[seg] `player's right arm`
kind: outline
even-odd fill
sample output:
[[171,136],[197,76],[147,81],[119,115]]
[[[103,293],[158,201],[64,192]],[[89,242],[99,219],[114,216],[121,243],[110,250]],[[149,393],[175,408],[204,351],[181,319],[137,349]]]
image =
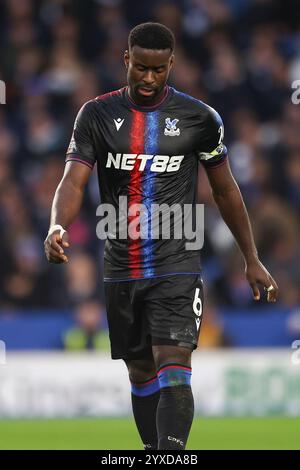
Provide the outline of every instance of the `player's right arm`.
[[69,261],[63,250],[69,246],[69,242],[67,230],[70,225],[78,215],[81,207],[85,188],[96,160],[93,139],[92,127],[93,117],[93,101],[89,101],[83,106],[77,115],[70,144],[68,149],[64,174],[56,190],[52,206],[50,225],[49,231],[44,243],[46,256],[49,262],[58,263],[64,263]]
[[[79,213],[82,203],[85,188],[91,172],[90,168],[80,163],[73,161],[68,161],[66,164],[64,174],[62,179],[57,187],[53,201],[51,213],[50,228],[44,243],[46,256],[49,262],[56,263],[64,263],[69,261],[63,250],[69,246],[69,242],[67,230],[69,226],[75,219]],[[64,233],[58,228],[51,233],[51,228],[57,225],[61,226],[65,231]]]

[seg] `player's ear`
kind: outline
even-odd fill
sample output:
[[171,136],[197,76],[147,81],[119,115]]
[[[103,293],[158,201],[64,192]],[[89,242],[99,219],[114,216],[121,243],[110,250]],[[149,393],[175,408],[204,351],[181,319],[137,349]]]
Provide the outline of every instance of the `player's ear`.
[[125,50],[124,55],[124,59],[125,67],[128,68],[129,62],[129,51],[127,50]]
[[175,58],[175,55],[172,53],[169,64],[169,70],[171,70],[173,66]]

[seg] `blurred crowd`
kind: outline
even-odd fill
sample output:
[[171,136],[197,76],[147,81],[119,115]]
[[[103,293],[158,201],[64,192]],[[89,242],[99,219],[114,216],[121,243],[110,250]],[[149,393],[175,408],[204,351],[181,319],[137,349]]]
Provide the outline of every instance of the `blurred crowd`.
[[[280,286],[279,304],[290,307],[300,306],[300,249],[299,245],[300,177],[300,105],[292,102],[292,82],[300,78],[300,9],[298,0],[191,0],[138,2],[133,0],[5,0],[0,3],[0,79],[6,82],[6,104],[0,107],[0,311],[48,308],[65,309],[96,298],[103,303],[102,262],[102,243],[95,237],[96,218],[95,209],[99,201],[96,174],[91,177],[80,216],[70,229],[71,251],[68,264],[60,267],[48,264],[43,254],[43,241],[48,230],[50,209],[55,189],[63,173],[65,152],[69,142],[76,113],[85,101],[126,84],[123,56],[129,31],[135,25],[144,21],[158,21],[172,28],[177,40],[176,61],[170,82],[173,86],[206,102],[217,109],[225,124],[225,142],[228,147],[232,169],[243,194],[252,222],[260,256]],[[220,218],[212,199],[203,169],[199,173],[199,200],[206,205],[205,219],[206,235],[203,253],[203,266],[212,319],[216,306],[224,305],[233,309],[253,307],[252,295],[244,276],[242,259],[228,230]]]

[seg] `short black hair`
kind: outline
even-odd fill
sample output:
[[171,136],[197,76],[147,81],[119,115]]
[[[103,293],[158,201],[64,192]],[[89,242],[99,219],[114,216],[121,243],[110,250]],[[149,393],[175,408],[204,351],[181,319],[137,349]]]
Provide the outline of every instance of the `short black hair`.
[[153,22],[147,22],[138,25],[133,28],[130,32],[128,40],[129,48],[131,48],[136,45],[142,48],[149,49],[155,49],[160,50],[169,49],[173,52],[175,45],[175,40],[174,35],[170,29],[162,24]]

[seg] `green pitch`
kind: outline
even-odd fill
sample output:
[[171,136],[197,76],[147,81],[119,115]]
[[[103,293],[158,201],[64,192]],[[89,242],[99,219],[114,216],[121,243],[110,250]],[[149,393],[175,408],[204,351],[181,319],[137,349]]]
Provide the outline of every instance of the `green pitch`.
[[[0,449],[77,449],[118,450],[143,449],[132,419],[71,419],[69,420],[21,420],[0,421]],[[286,418],[251,418],[247,419],[237,418],[227,418],[217,419],[197,418],[193,425],[187,449],[191,450],[212,449],[300,449],[299,431],[300,427],[300,419]]]

